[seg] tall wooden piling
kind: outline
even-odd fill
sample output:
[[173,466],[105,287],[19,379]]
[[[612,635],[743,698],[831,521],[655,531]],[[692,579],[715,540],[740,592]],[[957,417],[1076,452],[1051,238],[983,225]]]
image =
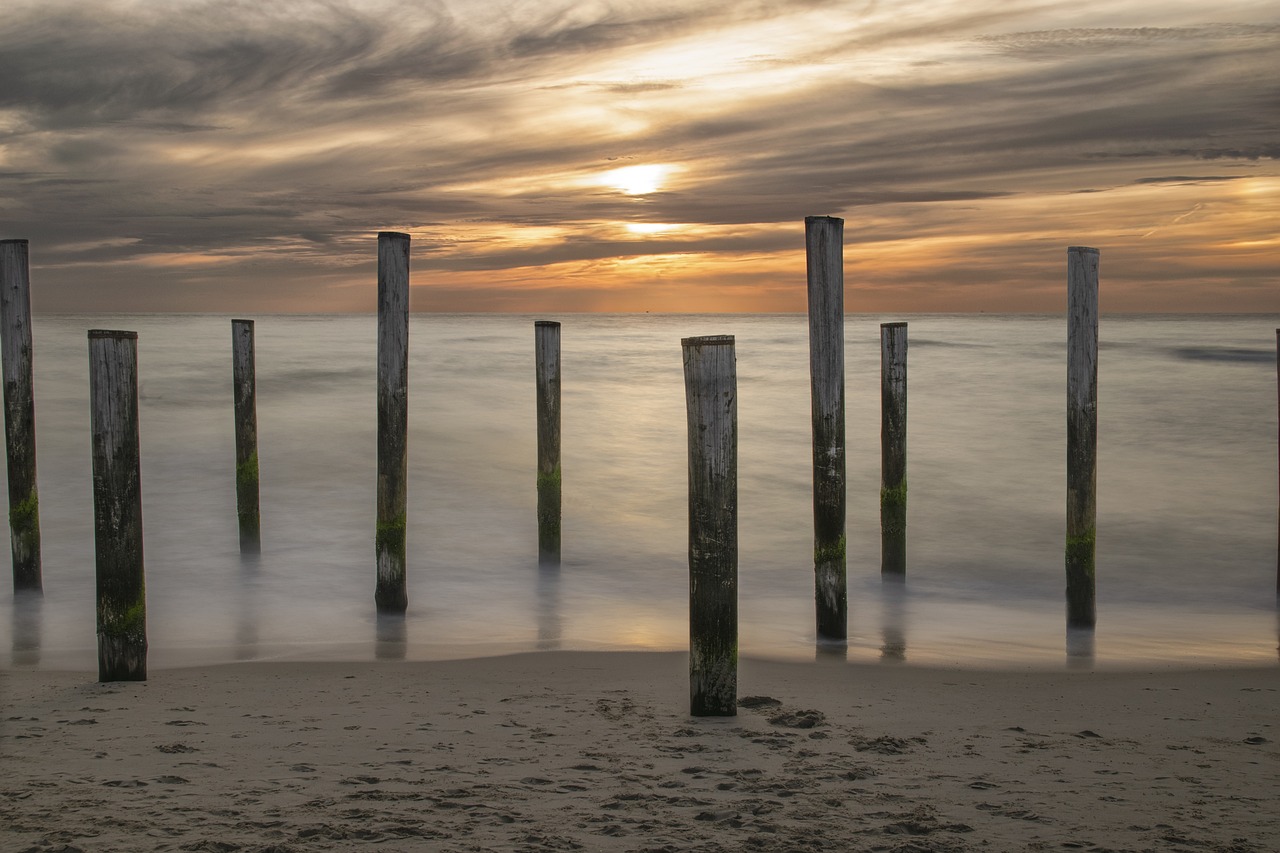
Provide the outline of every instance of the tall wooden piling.
[[846,493],[843,270],[843,219],[813,215],[805,218],[810,349],[813,475],[815,593],[817,633],[820,638],[845,639],[847,629],[846,532]]
[[561,326],[559,322],[539,320],[535,322],[535,360],[537,439],[537,506],[539,561],[541,565],[558,566],[561,560],[561,377],[560,354]]
[[91,436],[95,537],[99,681],[146,680],[147,648],[137,382],[137,332],[92,330],[88,332],[90,363]]
[[881,324],[881,351],[882,361],[881,406],[882,484],[881,491],[882,575],[902,576],[906,571],[906,529],[907,507],[906,455],[907,425],[907,322]]
[[407,610],[406,555],[408,311],[410,235],[396,232],[380,232],[378,236],[378,369],[377,373],[378,449],[375,604],[379,612],[402,613]]
[[0,240],[0,356],[3,384],[13,585],[15,591],[42,591],[42,580],[36,461],[29,279],[29,242],[25,239]]
[[244,553],[258,553],[261,547],[260,532],[259,467],[257,445],[256,388],[254,320],[232,319],[233,361],[233,383],[236,459],[236,487],[240,550]]
[[682,339],[687,412],[689,560],[690,582],[690,672],[691,714],[697,716],[732,716],[736,714],[737,672],[737,421],[735,349],[733,336],[713,336]]
[[1065,553],[1067,614],[1067,626],[1088,628],[1096,625],[1095,574],[1097,436],[1098,292],[1099,251],[1095,248],[1070,247],[1068,251],[1067,507],[1066,544]]
[[[1277,414],[1278,430],[1280,430],[1280,328],[1276,329],[1277,345]],[[1280,502],[1277,507],[1277,594],[1280,597]],[[1280,466],[1278,466],[1278,474],[1277,483],[1280,488]],[[1280,431],[1278,431],[1278,447],[1280,447]]]

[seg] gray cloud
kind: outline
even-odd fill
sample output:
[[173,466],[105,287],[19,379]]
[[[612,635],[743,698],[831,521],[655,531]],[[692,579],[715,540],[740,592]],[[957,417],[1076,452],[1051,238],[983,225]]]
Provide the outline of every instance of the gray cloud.
[[[728,255],[787,249],[784,237],[618,240],[598,230],[600,220],[730,225],[794,224],[809,213],[893,207],[897,222],[929,223],[966,203],[1125,186],[1175,187],[1270,175],[1280,151],[1280,87],[1273,73],[1280,26],[1246,20],[1218,25],[1033,29],[1039,4],[1001,4],[953,15],[883,15],[874,3],[829,0],[693,4],[658,2],[491,4],[463,7],[451,2],[356,4],[295,0],[273,3],[20,5],[0,25],[0,231],[48,245],[38,256],[63,293],[95,305],[136,292],[171,306],[299,292],[366,264],[368,234],[383,227],[423,228],[414,250],[444,271],[500,270],[677,251]],[[812,81],[720,97],[697,94],[706,82],[672,66],[620,75],[633,52],[687,38],[712,48],[725,27],[773,21],[820,9],[835,33],[794,52],[736,57],[715,71],[719,76],[774,67],[812,70]],[[635,198],[583,182],[546,185],[545,174],[581,175],[643,161],[684,163],[690,184]],[[478,220],[521,227],[573,225],[572,234],[531,245],[508,241],[455,243],[442,235]],[[179,250],[214,258],[206,269],[174,271],[156,260]],[[939,46],[936,52],[881,72],[871,60]],[[602,122],[574,127],[580,111],[635,123],[625,135]],[[90,262],[110,265],[95,289],[76,284]],[[1215,175],[1193,174],[1202,160],[1214,162]],[[883,239],[912,233],[880,224]]]

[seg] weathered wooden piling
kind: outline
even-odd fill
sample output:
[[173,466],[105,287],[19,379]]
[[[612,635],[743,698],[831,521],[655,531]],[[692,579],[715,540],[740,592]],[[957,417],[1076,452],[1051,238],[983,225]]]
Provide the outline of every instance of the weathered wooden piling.
[[137,332],[128,331],[89,330],[88,335],[90,362],[91,439],[94,503],[99,681],[146,680],[147,647],[137,383]]
[[697,716],[732,716],[736,714],[737,672],[737,421],[735,349],[733,336],[683,338],[682,343],[687,408],[689,560],[690,582],[690,670],[691,714]]
[[561,560],[561,488],[561,372],[560,355],[561,325],[558,321],[535,321],[535,360],[537,439],[537,506],[539,561],[541,565],[559,565]]
[[15,591],[42,591],[42,579],[36,460],[29,276],[29,242],[25,239],[0,240],[0,356],[3,384],[13,585]]
[[233,383],[236,459],[236,487],[240,550],[243,554],[260,552],[259,466],[257,444],[255,346],[253,320],[232,319],[233,361]]
[[1097,434],[1098,292],[1099,251],[1095,248],[1069,247],[1068,254],[1067,495],[1065,564],[1066,570],[1067,622],[1069,627],[1087,628],[1096,625],[1095,575]]
[[907,508],[906,452],[907,430],[907,322],[881,324],[882,390],[881,408],[882,484],[880,496],[882,541],[882,575],[904,575],[906,571],[906,530]]
[[378,370],[377,374],[378,448],[375,603],[378,612],[401,613],[407,610],[406,555],[408,311],[410,235],[396,232],[379,232],[378,237]]
[[[1277,421],[1280,426],[1280,328],[1276,329],[1277,345],[1277,410],[1278,414]],[[1280,597],[1280,503],[1277,503],[1277,594]],[[1280,488],[1280,466],[1278,466],[1278,488]],[[1278,431],[1278,447],[1280,447],[1280,431]]]
[[813,475],[815,593],[817,633],[821,639],[845,639],[847,629],[846,532],[846,492],[843,270],[843,219],[813,215],[805,218],[810,349]]

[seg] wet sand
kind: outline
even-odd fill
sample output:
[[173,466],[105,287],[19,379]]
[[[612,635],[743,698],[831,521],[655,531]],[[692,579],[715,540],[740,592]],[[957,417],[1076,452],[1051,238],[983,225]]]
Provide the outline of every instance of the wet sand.
[[737,718],[690,718],[685,654],[544,652],[463,662],[253,663],[153,671],[147,683],[97,684],[95,672],[0,672],[0,848],[9,851],[300,851],[375,848],[381,851],[737,851],[1002,851],[1006,850],[1261,851],[1280,849],[1274,802],[1280,783],[1280,669],[1273,667],[1121,672],[930,669],[916,666],[742,661]]

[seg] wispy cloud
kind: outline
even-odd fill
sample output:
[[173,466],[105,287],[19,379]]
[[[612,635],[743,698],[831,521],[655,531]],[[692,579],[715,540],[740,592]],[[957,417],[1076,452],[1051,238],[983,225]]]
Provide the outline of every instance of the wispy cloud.
[[[1140,272],[1161,245],[1152,229],[1193,208],[1203,213],[1177,223],[1191,275],[1181,303],[1280,310],[1273,269],[1257,249],[1273,234],[1280,179],[1280,86],[1272,73],[1280,29],[1250,3],[1219,3],[1207,23],[1197,3],[1018,1],[980,6],[950,0],[717,2],[337,2],[16,2],[0,24],[0,233],[32,238],[40,310],[281,309],[368,310],[372,305],[372,232],[389,227],[413,232],[418,308],[495,307],[564,306],[579,292],[582,308],[800,309],[803,305],[802,216],[820,212],[847,216],[851,263],[868,307],[1053,308],[1061,245],[1087,242],[1120,259],[1125,307],[1155,307]],[[638,194],[607,186],[598,176],[626,164],[670,166],[661,184]],[[644,222],[679,225],[663,231],[625,228]]]

